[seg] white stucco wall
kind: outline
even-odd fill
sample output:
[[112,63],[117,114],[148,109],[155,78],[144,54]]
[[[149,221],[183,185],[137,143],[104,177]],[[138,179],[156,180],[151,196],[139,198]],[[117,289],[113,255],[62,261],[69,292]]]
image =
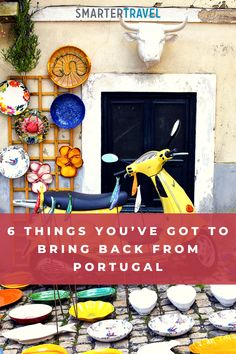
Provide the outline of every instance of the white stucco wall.
[[[177,41],[167,43],[160,64],[147,70],[136,54],[136,43],[127,43],[123,37],[124,29],[120,27],[119,23],[85,23],[71,22],[57,23],[41,22],[35,24],[35,29],[39,37],[42,52],[39,64],[32,74],[47,74],[47,62],[50,55],[56,48],[68,44],[72,44],[80,47],[90,56],[92,63],[92,73],[112,72],[129,73],[173,73],[177,74],[210,73],[216,74],[217,78],[216,117],[215,148],[215,162],[236,162],[236,149],[232,149],[236,133],[236,122],[235,118],[236,104],[235,94],[236,90],[236,82],[233,78],[236,74],[235,60],[236,56],[236,38],[235,34],[236,24],[188,24],[186,28],[180,32]],[[0,77],[3,81],[9,74],[13,74],[14,70],[0,58]],[[0,39],[0,48],[6,47],[10,42],[10,35],[8,31],[8,25],[5,25],[7,35],[5,39]],[[4,133],[0,142],[0,147],[7,146],[7,138]],[[0,131],[6,130],[6,122],[3,117],[0,121]],[[105,4],[105,1],[101,1],[95,5]],[[133,1],[126,1],[125,4],[133,4]],[[54,4],[61,1],[53,1]],[[145,5],[151,3],[148,1]],[[40,5],[45,2],[41,1]]]

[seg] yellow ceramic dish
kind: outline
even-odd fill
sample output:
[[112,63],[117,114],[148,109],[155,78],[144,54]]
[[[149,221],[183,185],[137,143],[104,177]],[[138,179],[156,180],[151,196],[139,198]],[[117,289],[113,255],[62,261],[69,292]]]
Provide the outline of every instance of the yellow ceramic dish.
[[79,48],[72,46],[66,46],[57,49],[51,56],[48,62],[48,72],[51,79],[55,84],[61,87],[66,88],[74,88],[80,85],[86,81],[90,73],[91,68],[91,64],[90,60],[86,54]]
[[82,354],[121,354],[123,353],[119,350],[110,348],[105,348],[101,349],[97,349],[85,352]]
[[114,307],[111,303],[107,302],[99,301],[87,301],[85,302],[80,302],[75,305],[77,306],[72,306],[69,310],[70,315],[84,321],[91,322],[102,319],[109,315],[110,314],[114,311]]
[[30,284],[1,284],[2,287],[9,289],[20,289],[25,288]]
[[224,336],[221,336],[210,339],[205,339],[198,342],[196,342],[190,345],[189,348],[192,353],[209,354],[236,354],[236,335],[228,335]]
[[68,354],[68,352],[62,347],[58,345],[50,344],[44,344],[40,345],[34,346],[22,351],[22,354],[32,354],[39,353],[56,354]]

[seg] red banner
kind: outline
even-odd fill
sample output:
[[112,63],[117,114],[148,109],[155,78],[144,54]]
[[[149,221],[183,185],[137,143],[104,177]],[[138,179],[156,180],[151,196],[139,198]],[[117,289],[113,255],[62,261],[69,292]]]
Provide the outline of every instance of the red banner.
[[234,214],[196,214],[192,215],[178,214],[137,214],[95,215],[82,214],[64,215],[49,215],[1,214],[0,219],[0,283],[59,284],[149,284],[183,283],[194,284],[213,284],[236,283],[236,264],[235,260],[236,242],[236,227]]

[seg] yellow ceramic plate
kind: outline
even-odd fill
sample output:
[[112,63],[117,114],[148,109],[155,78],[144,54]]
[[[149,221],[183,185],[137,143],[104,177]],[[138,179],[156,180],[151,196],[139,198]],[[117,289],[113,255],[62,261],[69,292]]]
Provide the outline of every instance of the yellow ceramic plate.
[[9,289],[20,289],[25,288],[30,284],[1,284],[2,287]]
[[50,344],[44,344],[40,345],[34,346],[22,351],[22,354],[32,354],[39,353],[56,354],[68,354],[68,352],[62,347],[58,345]]
[[48,72],[50,77],[55,84],[61,87],[66,88],[73,88],[78,86],[85,82],[90,74],[91,66],[90,60],[86,54],[80,49],[76,47],[72,46],[66,46],[58,49],[52,54],[48,62]]
[[210,339],[205,339],[198,342],[192,343],[189,347],[192,353],[209,354],[224,354],[228,353],[231,354],[235,353],[236,354],[236,335],[227,335],[225,336],[221,336]]
[[75,307],[73,305],[69,310],[70,315],[84,321],[91,322],[104,318],[110,314],[114,311],[114,307],[111,303],[107,302],[99,301],[88,301],[84,302],[81,302],[77,303]]
[[105,348],[101,349],[97,349],[85,352],[82,354],[121,354],[123,353],[119,350],[110,348]]

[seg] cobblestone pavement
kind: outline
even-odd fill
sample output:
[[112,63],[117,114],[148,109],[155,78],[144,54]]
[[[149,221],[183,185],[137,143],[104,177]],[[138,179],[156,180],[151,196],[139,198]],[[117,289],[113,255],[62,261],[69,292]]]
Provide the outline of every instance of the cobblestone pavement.
[[[128,303],[128,295],[130,291],[139,288],[139,286],[120,286],[117,287],[117,293],[112,302],[115,307],[115,312],[109,318],[125,319],[130,321],[133,326],[133,330],[128,338],[111,344],[98,342],[87,335],[87,328],[89,324],[85,322],[80,322],[70,317],[68,310],[72,303],[68,300],[62,303],[62,308],[58,305],[54,308],[50,320],[46,322],[49,324],[55,323],[57,317],[61,324],[76,323],[77,333],[70,333],[62,334],[47,342],[50,343],[59,344],[65,348],[69,354],[76,353],[82,353],[89,350],[107,347],[113,347],[121,350],[123,354],[134,354],[143,344],[164,341],[169,339],[154,334],[147,326],[149,319],[162,314],[177,312],[175,307],[171,304],[167,298],[166,291],[169,286],[165,285],[151,286],[147,287],[156,291],[158,296],[158,303],[149,316],[142,316],[136,313]],[[203,338],[211,338],[220,335],[224,335],[228,333],[216,329],[209,323],[208,317],[212,312],[224,309],[215,299],[211,294],[208,286],[196,286],[197,295],[196,301],[192,307],[186,314],[190,315],[196,323],[190,332],[178,338],[181,345],[172,349],[174,353],[180,353],[185,354],[189,353],[188,345]],[[7,315],[1,319],[0,326],[0,345],[4,350],[4,354],[18,354],[30,346],[22,345],[14,341],[5,339],[1,334],[2,332],[13,328],[16,326]],[[0,308],[0,314],[7,314],[10,310],[16,306],[30,303],[28,296],[33,291],[49,290],[49,287],[34,286],[24,290],[24,296],[21,301],[7,308]],[[77,287],[77,290],[82,290],[86,287]],[[61,287],[65,289],[68,287]]]

